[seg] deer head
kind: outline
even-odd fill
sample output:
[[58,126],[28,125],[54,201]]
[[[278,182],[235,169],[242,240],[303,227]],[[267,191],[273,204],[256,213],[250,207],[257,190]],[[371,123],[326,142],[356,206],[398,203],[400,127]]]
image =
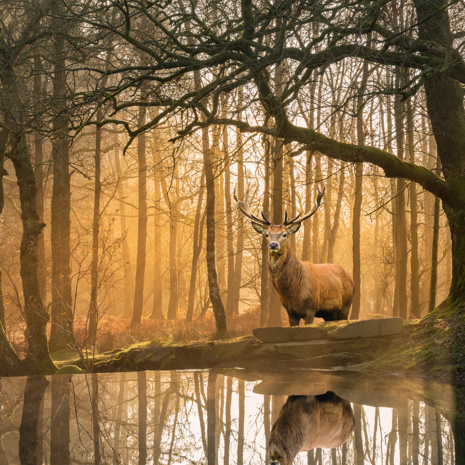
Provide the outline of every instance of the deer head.
[[266,236],[269,246],[269,253],[279,255],[285,252],[288,245],[288,239],[290,235],[296,233],[300,228],[303,221],[314,215],[322,203],[321,200],[325,193],[325,187],[322,191],[318,188],[318,195],[313,209],[303,215],[299,214],[294,218],[289,221],[287,213],[285,211],[285,219],[283,224],[276,225],[271,223],[261,212],[262,220],[251,212],[248,202],[248,195],[249,189],[247,189],[244,201],[239,200],[236,194],[236,187],[234,190],[234,197],[239,207],[243,214],[252,220],[252,225],[256,232]]

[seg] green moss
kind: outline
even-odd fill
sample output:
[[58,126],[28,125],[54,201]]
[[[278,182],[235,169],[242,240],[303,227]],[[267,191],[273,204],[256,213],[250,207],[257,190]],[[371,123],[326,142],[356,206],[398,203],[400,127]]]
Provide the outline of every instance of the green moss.
[[163,370],[170,370],[177,369],[178,367],[178,365],[177,360],[175,355],[171,355],[165,359],[162,363],[160,369]]
[[391,348],[377,353],[375,360],[366,365],[367,369],[383,372],[390,371],[408,372],[418,375],[436,377],[452,377],[462,374],[465,370],[465,316],[459,306],[451,306],[444,309],[438,309],[426,316],[421,320],[414,320],[403,322],[407,335],[402,343]]
[[38,369],[38,374],[45,375],[49,375],[53,374],[57,371],[57,367],[56,366],[51,359],[52,358],[46,358],[39,364]]
[[61,375],[80,374],[84,374],[87,372],[86,371],[74,365],[68,365],[58,369],[55,374],[56,375]]
[[55,363],[61,363],[75,359],[78,355],[78,351],[71,349],[68,348],[53,352],[50,354],[52,359]]

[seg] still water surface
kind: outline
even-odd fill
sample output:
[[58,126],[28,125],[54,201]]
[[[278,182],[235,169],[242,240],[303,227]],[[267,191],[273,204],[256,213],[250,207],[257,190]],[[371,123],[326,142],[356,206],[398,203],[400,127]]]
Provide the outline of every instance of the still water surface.
[[[373,464],[454,464],[454,438],[449,420],[419,399],[410,399],[400,385],[395,391],[379,391],[370,388],[370,383],[333,383],[330,378],[316,374],[305,377],[250,374],[224,370],[222,372],[196,371],[149,372],[17,378],[0,379],[0,464],[46,464],[57,465],[80,464],[268,464],[267,447],[271,430],[279,415],[291,405],[299,407],[290,415],[314,415],[316,404],[321,419],[325,419],[326,437],[341,427],[341,406],[345,407],[345,421],[350,423],[347,440],[337,448],[323,449],[319,447],[297,454],[294,464]],[[295,418],[281,436],[292,442],[299,433],[292,429],[300,422]],[[313,445],[317,446],[325,439],[318,436],[318,427],[310,427]],[[447,404],[448,389],[444,388],[443,396]],[[323,395],[328,390],[337,394]],[[305,394],[310,397],[292,397]]]

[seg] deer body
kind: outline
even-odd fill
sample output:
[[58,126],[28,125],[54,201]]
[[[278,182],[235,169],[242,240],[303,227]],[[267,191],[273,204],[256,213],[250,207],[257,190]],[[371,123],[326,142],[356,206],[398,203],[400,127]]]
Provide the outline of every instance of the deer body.
[[282,304],[288,313],[290,326],[298,326],[301,319],[307,324],[313,323],[314,317],[320,317],[326,321],[347,320],[354,295],[354,283],[352,278],[341,266],[333,264],[314,264],[310,262],[299,260],[290,245],[288,237],[298,231],[303,221],[311,217],[318,209],[325,191],[319,190],[314,209],[301,216],[300,214],[292,220],[288,220],[286,212],[284,224],[273,225],[262,213],[263,219],[258,218],[250,210],[247,200],[243,202],[235,197],[242,212],[252,220],[252,225],[255,230],[266,237],[269,245],[269,268],[272,281]]
[[[341,266],[333,264],[314,264],[310,262],[299,260],[289,243],[281,246],[279,253],[269,251],[269,266],[270,276],[282,304],[288,313],[290,326],[298,326],[301,318],[308,324],[313,323],[314,317],[322,318],[326,321],[341,320],[348,320],[349,313],[354,293],[354,284],[352,278]],[[271,230],[276,226],[271,226]]]
[[290,396],[282,408],[278,418],[272,429],[268,444],[268,451],[271,464],[292,465],[298,453],[302,451],[308,451],[318,447],[325,448],[334,448],[343,445],[353,432],[355,423],[352,408],[348,401],[339,397],[331,391],[318,396]]

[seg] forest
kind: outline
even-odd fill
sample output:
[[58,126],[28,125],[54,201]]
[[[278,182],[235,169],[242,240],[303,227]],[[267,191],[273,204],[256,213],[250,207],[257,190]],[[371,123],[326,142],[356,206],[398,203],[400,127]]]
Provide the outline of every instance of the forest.
[[252,327],[288,324],[268,274],[266,238],[257,235],[236,204],[246,199],[255,215],[262,213],[276,225],[312,208],[319,188],[325,188],[324,204],[289,241],[297,256],[314,263],[340,263],[354,278],[355,292],[350,319],[396,316],[417,320],[440,306],[460,315],[464,300],[464,175],[465,115],[462,90],[465,82],[463,7],[460,2],[393,1],[345,3],[294,1],[286,2],[227,2],[139,1],[86,2],[70,0],[22,1],[2,1],[0,53],[1,113],[1,297],[0,302],[2,373],[54,372],[50,353],[70,349],[81,356],[144,340],[190,340],[250,334]]
[[465,463],[465,32],[464,0],[1,0],[0,9],[0,463],[191,464],[370,464],[436,465]]

